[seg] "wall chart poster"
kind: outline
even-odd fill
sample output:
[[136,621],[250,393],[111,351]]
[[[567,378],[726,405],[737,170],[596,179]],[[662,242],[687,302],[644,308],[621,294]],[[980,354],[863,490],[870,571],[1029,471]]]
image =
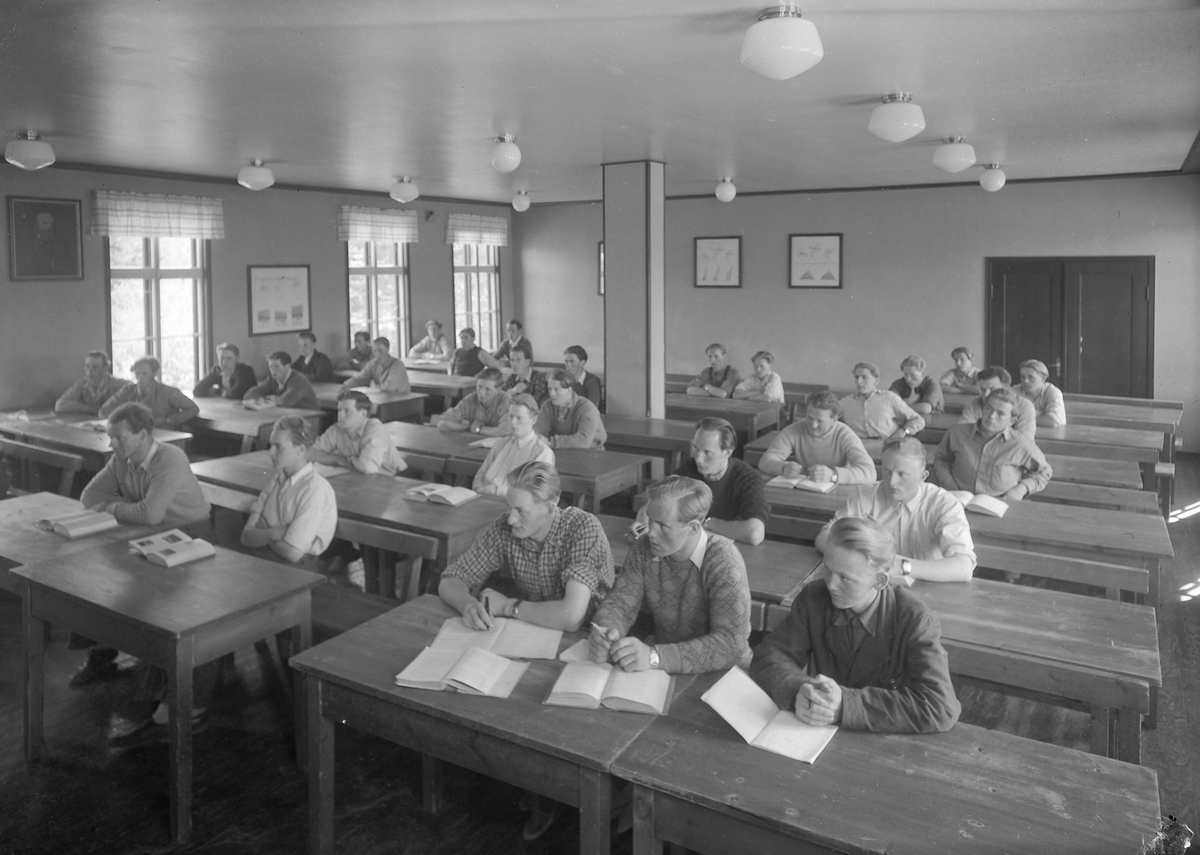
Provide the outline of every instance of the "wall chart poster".
[[842,288],[842,234],[820,234],[812,235],[790,234],[790,288]]
[[251,335],[263,335],[307,330],[311,328],[309,265],[295,266],[267,265],[248,267],[249,324]]
[[694,287],[740,288],[741,265],[740,260],[740,237],[708,237],[695,239],[695,274]]

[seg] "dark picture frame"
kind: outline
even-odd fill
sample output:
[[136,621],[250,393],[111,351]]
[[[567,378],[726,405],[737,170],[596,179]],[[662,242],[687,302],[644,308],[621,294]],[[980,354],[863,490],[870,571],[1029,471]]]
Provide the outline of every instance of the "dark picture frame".
[[312,328],[310,265],[249,265],[247,269],[247,281],[249,334],[253,336],[300,332]]
[[823,234],[789,234],[789,276],[788,287],[798,289],[839,289],[843,288],[842,263],[843,233],[827,233]]
[[10,279],[14,281],[83,280],[81,200],[8,196]]
[[698,237],[694,239],[695,246],[694,257],[694,288],[741,288],[741,236],[724,236],[722,237]]

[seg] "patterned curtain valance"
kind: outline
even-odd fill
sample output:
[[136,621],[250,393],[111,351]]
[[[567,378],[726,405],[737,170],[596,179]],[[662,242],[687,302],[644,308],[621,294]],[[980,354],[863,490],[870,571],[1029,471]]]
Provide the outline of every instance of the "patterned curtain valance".
[[448,217],[445,240],[447,244],[476,244],[503,247],[508,245],[508,235],[507,220],[503,217],[450,213]]
[[345,206],[338,207],[337,228],[338,241],[391,241],[403,243],[418,243],[417,215],[415,210],[382,209]]
[[104,190],[95,190],[93,194],[93,211],[90,231],[92,235],[118,237],[182,237],[194,239],[221,239],[225,237],[222,200],[217,198],[164,195]]

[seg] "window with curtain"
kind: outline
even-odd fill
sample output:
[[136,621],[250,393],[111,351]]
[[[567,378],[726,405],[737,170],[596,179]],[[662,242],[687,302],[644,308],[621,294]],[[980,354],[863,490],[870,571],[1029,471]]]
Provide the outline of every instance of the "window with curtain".
[[143,355],[154,355],[162,364],[161,382],[189,391],[213,360],[210,326],[209,240],[224,238],[222,205],[220,199],[95,191],[91,233],[104,237],[109,297],[109,344],[115,376],[131,378],[133,362]]
[[447,224],[446,242],[452,245],[455,324],[455,334],[468,326],[476,331],[476,344],[489,351],[497,349],[501,338],[499,248],[508,244],[507,223],[506,218],[450,213]]
[[339,211],[338,236],[347,243],[349,344],[357,331],[368,331],[372,339],[383,336],[390,340],[392,354],[404,356],[410,346],[409,315],[409,280],[407,244],[417,242],[416,211],[342,207]]

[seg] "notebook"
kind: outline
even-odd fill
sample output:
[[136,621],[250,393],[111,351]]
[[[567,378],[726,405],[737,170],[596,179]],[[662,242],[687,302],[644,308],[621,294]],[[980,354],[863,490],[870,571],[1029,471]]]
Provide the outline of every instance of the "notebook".
[[80,508],[73,511],[48,517],[37,521],[36,526],[43,530],[53,532],[68,539],[75,539],[119,527],[119,522],[108,512],[96,512]]
[[479,494],[469,488],[438,484],[425,484],[419,487],[413,488],[404,493],[404,498],[413,501],[422,501],[455,506],[459,506],[477,497]]
[[821,493],[827,493],[833,490],[836,485],[833,481],[818,482],[810,480],[804,477],[796,478],[790,478],[780,475],[772,478],[766,482],[766,487],[779,487],[785,489],[798,489]]
[[174,529],[158,534],[129,541],[131,549],[147,558],[150,562],[167,567],[173,567],[186,563],[215,555],[215,550],[211,543],[202,539],[194,539],[181,530]]
[[1003,517],[1008,509],[1008,504],[1000,499],[983,494],[973,494],[968,491],[947,491],[962,504],[967,511],[999,518]]
[[408,666],[395,677],[396,686],[442,691],[456,691],[468,694],[505,698],[509,696],[528,667],[529,662],[513,662],[481,648],[471,648],[463,652],[448,649],[438,650],[427,646]]
[[454,650],[460,653],[472,648],[482,648],[500,656],[516,659],[555,659],[563,632],[533,625],[524,621],[494,617],[492,629],[485,631],[479,631],[469,628],[460,617],[446,619],[431,646],[438,650]]
[[545,704],[588,709],[596,709],[602,706],[612,710],[653,714],[664,714],[672,693],[672,676],[665,671],[657,670],[627,672],[610,664],[587,661],[571,661],[564,667],[545,702]]

